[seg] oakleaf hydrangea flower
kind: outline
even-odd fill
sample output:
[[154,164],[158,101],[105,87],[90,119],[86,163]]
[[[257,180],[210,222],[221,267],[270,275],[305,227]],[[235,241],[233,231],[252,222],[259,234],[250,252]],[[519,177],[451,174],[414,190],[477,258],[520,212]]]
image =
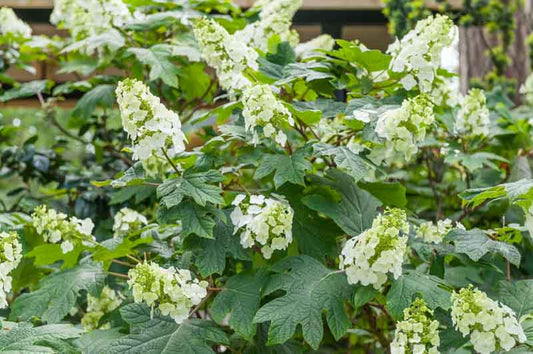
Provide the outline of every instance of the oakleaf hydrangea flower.
[[145,216],[141,214],[134,210],[127,208],[123,208],[117,212],[114,217],[114,226],[113,224],[114,237],[122,236],[141,229],[145,225],[149,222],[148,221]]
[[122,300],[116,291],[106,286],[104,286],[99,297],[95,297],[90,294],[87,295],[87,311],[81,320],[81,323],[84,329],[89,330],[93,330],[99,328],[106,329],[110,327],[109,324],[99,326],[100,319],[106,314],[111,312],[120,306]]
[[335,44],[335,40],[330,35],[326,34],[322,34],[304,43],[298,44],[295,49],[295,53],[297,57],[302,58],[308,57],[318,50],[323,50],[330,51],[334,48]]
[[[432,222],[424,222],[417,228],[416,232],[415,237],[423,240],[424,242],[437,244],[442,242],[443,238],[452,230],[453,226],[453,222],[449,218],[444,220],[438,220],[436,224]],[[460,229],[464,229],[463,224],[458,223],[456,227]]]
[[384,214],[378,215],[374,220],[371,228],[365,231],[359,235],[348,240],[344,246],[340,256],[340,262],[339,266],[341,270],[345,270],[350,284],[355,284],[360,283],[365,286],[371,284],[375,289],[379,289],[387,280],[387,274],[391,273],[396,280],[402,273],[402,265],[404,256],[406,249],[407,237],[399,235],[402,233],[407,234],[409,230],[409,225],[406,220],[406,213],[399,209],[395,208],[393,209],[387,209]]
[[32,216],[32,223],[38,234],[42,235],[45,242],[55,244],[61,242],[61,248],[64,254],[73,250],[75,246],[81,244],[87,246],[92,246],[95,239],[92,235],[94,224],[91,219],[79,219],[75,217],[68,218],[66,214],[57,211],[53,209],[49,209],[44,205],[36,208]]
[[243,41],[229,34],[223,27],[213,20],[204,18],[196,22],[194,28],[194,34],[199,44],[204,59],[208,65],[215,69],[221,87],[231,93],[235,90],[242,90],[251,85],[250,81],[242,74],[248,68],[254,70],[258,70],[258,66],[257,62],[258,54]]
[[189,270],[170,268],[163,268],[152,262],[145,262],[139,264],[128,272],[129,277],[128,284],[132,288],[134,300],[137,304],[143,302],[152,308],[158,308],[164,316],[169,315],[178,324],[187,319],[193,306],[200,304],[202,300],[207,294],[207,282],[193,279]]
[[242,97],[243,109],[242,113],[245,120],[245,129],[254,133],[254,145],[259,141],[255,127],[259,126],[263,127],[263,133],[265,137],[273,139],[282,146],[286,145],[287,138],[281,129],[283,125],[294,126],[294,121],[291,114],[288,110],[274,95],[269,85],[256,85],[248,88],[244,91]]
[[119,28],[132,21],[133,18],[127,6],[120,0],[54,0],[54,8],[50,20],[52,23],[70,31],[73,37],[79,40],[88,37],[100,35],[110,31],[116,31],[115,27]]
[[385,140],[385,146],[381,149],[378,147],[373,150],[372,158],[378,162],[385,160],[390,163],[397,161],[410,161],[413,156],[418,152],[418,143],[422,142],[426,136],[426,132],[435,121],[434,106],[427,96],[423,95],[418,95],[416,97],[404,100],[400,108],[389,110],[383,113],[378,119],[375,129],[377,135]]
[[457,29],[449,17],[441,15],[436,15],[435,17],[431,16],[418,22],[415,28],[407,33],[402,39],[397,39],[394,43],[390,45],[387,52],[393,56],[390,65],[390,69],[395,72],[407,72],[406,76],[402,78],[401,83],[406,90],[410,90],[417,86],[421,92],[428,93],[432,91],[434,81],[437,76],[437,70],[441,64],[441,54],[443,49],[449,46],[453,43]]
[[517,320],[514,312],[507,306],[489,298],[487,294],[470,285],[470,286],[452,294],[452,302],[451,315],[454,326],[464,336],[470,335],[470,340],[473,345],[476,352],[484,354],[488,354],[497,351],[509,351],[518,343],[522,343],[526,341],[526,337],[522,328]]
[[302,3],[302,0],[296,1],[271,1],[262,5],[262,10],[259,16],[259,20],[248,25],[243,29],[235,33],[235,38],[248,44],[252,47],[260,49],[262,51],[267,51],[269,39],[274,35],[278,36],[282,42],[288,42],[294,46],[298,43],[299,39],[298,33],[290,29],[292,22],[292,18],[299,7]]
[[260,18],[264,18],[277,15],[275,14],[284,14],[289,17],[292,18],[298,10],[303,4],[303,0],[259,0],[254,2],[253,9],[261,9],[259,16]]
[[439,354],[438,347],[440,343],[440,339],[438,330],[439,322],[433,319],[433,311],[428,308],[423,299],[417,298],[410,307],[404,310],[404,319],[396,324],[396,330],[394,338],[390,346],[391,354],[418,353]]
[[23,21],[18,18],[15,13],[11,8],[6,7],[2,7],[0,10],[0,35],[5,36],[11,35],[15,37],[30,38],[32,33],[30,26]]
[[486,98],[484,92],[479,89],[471,89],[468,94],[468,95],[463,98],[459,112],[455,124],[455,130],[462,135],[481,136],[479,135],[487,136],[489,135],[490,121],[490,114],[486,104]]
[[7,299],[7,295],[11,290],[12,277],[8,274],[17,267],[21,260],[22,256],[22,247],[18,240],[18,234],[15,232],[0,232],[0,308],[5,308],[8,306]]
[[255,246],[260,247],[263,255],[266,259],[270,259],[274,250],[285,250],[292,241],[292,225],[294,213],[288,202],[282,199],[265,198],[263,195],[252,195],[248,198],[246,195],[242,194],[236,197],[232,204],[236,207],[230,216],[235,227],[234,234],[243,229],[240,234],[241,245],[246,248],[250,248]]
[[178,114],[168,109],[161,103],[159,98],[151,93],[148,87],[140,81],[133,79],[125,79],[119,83],[116,90],[117,100],[121,114],[123,127],[128,134],[132,141],[133,158],[144,162],[154,157],[164,159],[165,152],[172,157],[176,154],[185,150],[185,146],[186,138],[181,128],[181,123]]

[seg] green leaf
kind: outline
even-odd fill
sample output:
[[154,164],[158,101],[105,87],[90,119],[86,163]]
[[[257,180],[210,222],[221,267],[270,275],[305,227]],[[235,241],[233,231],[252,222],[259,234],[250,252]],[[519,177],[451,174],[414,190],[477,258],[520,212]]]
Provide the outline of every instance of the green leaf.
[[60,244],[47,244],[49,243],[37,246],[31,251],[24,256],[30,258],[35,258],[34,263],[36,266],[40,266],[53,264],[59,261],[63,261],[61,269],[71,268],[75,266],[81,253],[89,247],[78,245],[71,251],[65,254],[63,252]]
[[321,188],[320,193],[308,195],[302,198],[302,202],[310,208],[331,218],[349,235],[356,236],[371,226],[373,219],[378,213],[377,208],[382,204],[369,193],[359,188],[350,176],[338,170],[332,169],[327,171],[326,177],[322,177],[314,175],[308,176],[313,184]]
[[326,256],[334,258],[337,256],[337,248],[336,237],[342,235],[343,231],[332,221],[329,219],[321,217],[314,211],[303,204],[301,198],[303,194],[303,188],[293,185],[285,185],[280,191],[288,200],[294,212],[292,229],[293,235],[297,241],[299,249],[302,253],[313,257],[323,261]]
[[240,238],[233,234],[234,227],[227,214],[226,218],[229,220],[225,223],[219,219],[213,230],[214,239],[210,239],[202,238],[192,235],[186,238],[183,245],[184,249],[192,251],[195,256],[195,264],[198,268],[202,277],[206,277],[215,273],[222,274],[226,265],[226,257],[230,256],[235,259],[244,260],[252,260],[249,251],[244,249],[240,243]]
[[168,59],[172,56],[172,47],[166,44],[157,44],[147,49],[143,48],[129,48],[128,51],[134,54],[140,62],[149,66],[150,66],[149,80],[161,79],[166,84],[172,87],[178,88],[178,80],[179,68]]
[[29,323],[18,323],[13,326],[9,323],[3,323],[3,328],[0,332],[0,352],[5,353],[38,353],[57,352],[53,350],[60,343],[67,343],[64,341],[78,338],[83,331],[67,324],[56,324],[34,327]]
[[163,206],[158,207],[158,214],[157,218],[160,223],[174,223],[178,220],[181,220],[182,224],[182,236],[185,237],[191,234],[194,234],[200,237],[211,239],[213,239],[213,229],[216,223],[214,216],[218,217],[220,219],[225,220],[224,214],[219,210],[210,206],[203,207],[189,200],[185,200],[176,207],[168,209]]
[[95,87],[83,95],[76,105],[72,113],[72,116],[77,118],[88,119],[93,113],[97,107],[112,108],[116,100],[115,91],[116,85],[108,84],[103,84]]
[[499,283],[498,298],[501,302],[508,306],[515,311],[518,320],[524,315],[533,314],[533,280],[529,279],[530,280],[521,280],[513,282],[503,281]]
[[345,146],[335,147],[331,145],[323,143],[318,143],[313,146],[315,154],[322,156],[333,156],[335,162],[338,167],[345,170],[357,181],[366,176],[373,166],[363,158],[353,152]]
[[93,259],[96,261],[100,261],[106,263],[104,268],[108,268],[110,263],[112,259],[121,258],[132,253],[132,250],[136,247],[143,244],[148,244],[153,242],[153,237],[125,237],[123,238],[115,238],[106,240],[101,243],[101,246],[98,247],[93,254]]
[[284,343],[292,337],[298,325],[301,325],[304,339],[313,349],[317,349],[323,337],[323,329],[322,314],[325,309],[328,325],[336,341],[343,336],[351,324],[344,310],[344,301],[349,298],[352,291],[351,286],[346,282],[346,275],[332,271],[311,257],[305,256],[285,258],[273,266],[272,271],[278,274],[273,275],[267,287],[264,291],[264,295],[272,294],[275,290],[284,290],[286,294],[269,302],[259,309],[254,319],[254,323],[270,322],[268,341],[268,345]]
[[30,97],[48,90],[53,86],[53,82],[49,80],[38,80],[24,83],[23,83],[18,86],[4,92],[0,97],[0,102],[4,102],[15,99],[22,98]]
[[76,342],[77,345],[80,349],[83,354],[98,354],[105,353],[106,348],[113,342],[125,335],[120,332],[120,328],[110,328],[112,329],[101,330],[103,329],[93,330],[82,335]]
[[389,206],[393,206],[402,208],[407,205],[406,189],[401,183],[397,182],[359,182],[358,185],[363,189],[367,191],[382,202],[385,205]]
[[342,48],[328,52],[331,56],[346,60],[353,65],[356,63],[371,72],[384,70],[388,69],[391,60],[391,56],[383,53],[378,50],[371,50],[363,49],[359,43],[342,40],[338,40],[337,43]]
[[215,353],[211,348],[213,344],[221,344],[230,345],[225,333],[212,322],[199,319],[189,319],[178,325],[174,320],[167,316],[162,316],[158,313],[154,314],[152,319],[150,308],[145,305],[131,304],[123,307],[120,311],[124,320],[131,325],[130,334],[111,343],[104,352],[109,353],[117,353],[144,354],[149,353],[168,354],[173,353],[194,354]]
[[223,204],[224,201],[221,195],[222,191],[218,185],[207,184],[223,181],[223,176],[217,171],[212,170],[210,171],[195,173],[186,172],[180,177],[167,180],[157,188],[158,197],[161,198],[161,202],[168,208],[179,205],[185,196],[189,196],[198,204],[204,207],[208,201],[215,204]]
[[295,184],[305,185],[304,181],[305,171],[310,170],[313,165],[305,158],[309,155],[307,149],[302,148],[295,151],[293,155],[277,154],[265,154],[258,167],[254,175],[254,179],[258,180],[270,174],[275,171],[274,178],[274,182],[277,189],[287,182]]
[[259,307],[262,290],[266,283],[267,277],[265,273],[260,273],[253,275],[240,273],[229,278],[223,289],[216,297],[210,309],[213,319],[218,323],[222,323],[230,313],[229,324],[239,335],[248,340],[253,337],[256,331],[256,326],[252,321]]
[[276,83],[280,85],[286,84],[298,79],[303,79],[307,82],[311,82],[317,80],[329,79],[334,78],[332,74],[328,72],[331,68],[325,63],[312,61],[310,62],[292,63],[283,68],[282,72],[284,78]]
[[451,165],[457,163],[463,165],[468,171],[473,172],[477,171],[485,166],[487,166],[493,169],[497,169],[500,167],[491,161],[496,161],[510,163],[507,159],[495,154],[487,152],[479,152],[472,154],[466,154],[458,152],[459,153],[452,153],[447,155],[444,160],[446,164],[447,163]]
[[415,297],[421,297],[426,303],[429,308],[434,309],[439,307],[445,310],[449,309],[451,305],[450,297],[452,293],[448,290],[450,287],[444,283],[444,281],[437,277],[413,271],[409,271],[393,282],[391,287],[387,295],[387,307],[392,317],[396,320],[402,319],[404,309],[410,306]]
[[292,103],[289,107],[294,115],[305,123],[311,125],[318,123],[322,119],[333,118],[340,114],[344,113],[346,109],[346,104],[342,102],[339,102],[329,99],[320,98],[314,101],[297,101]]
[[502,242],[491,239],[484,231],[477,229],[468,230],[453,229],[445,238],[445,240],[453,242],[457,252],[463,253],[476,262],[488,253],[496,253],[502,256],[517,267],[520,265],[521,257],[520,253],[515,246]]
[[29,293],[25,293],[17,297],[12,307],[12,311],[9,319],[26,321],[35,316],[41,317],[44,322],[51,323],[58,323],[66,316],[75,304],[81,290],[85,290],[95,295],[99,292],[96,290],[102,286],[106,276],[102,269],[102,265],[95,263],[87,262],[81,264],[77,267],[55,273],[44,278],[40,281],[38,290]]
[[459,195],[467,205],[473,208],[479,206],[484,202],[491,199],[500,199],[506,197],[513,201],[514,201],[528,194],[533,187],[533,180],[527,179],[523,179],[518,181],[485,188],[479,188],[469,189]]
[[360,308],[364,305],[370,301],[375,298],[375,296],[380,293],[372,286],[358,286],[355,291],[354,293],[353,302],[355,308]]
[[184,67],[179,76],[181,84],[181,89],[184,93],[186,99],[190,101],[196,98],[200,98],[204,96],[210,87],[211,80],[209,75],[205,71],[205,64],[201,63],[194,63]]

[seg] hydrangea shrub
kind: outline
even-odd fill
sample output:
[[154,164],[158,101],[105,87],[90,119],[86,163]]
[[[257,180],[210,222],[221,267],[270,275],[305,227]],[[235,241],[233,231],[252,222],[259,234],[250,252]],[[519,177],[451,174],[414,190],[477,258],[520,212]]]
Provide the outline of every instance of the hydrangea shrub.
[[[0,222],[0,299],[1,315],[0,352],[137,353],[297,353],[310,352],[347,353],[525,353],[533,351],[533,267],[531,261],[533,223],[532,106],[515,107],[501,88],[488,92],[475,87],[462,95],[453,85],[454,75],[443,68],[442,51],[451,45],[458,27],[444,15],[428,16],[383,52],[368,48],[358,41],[336,40],[325,34],[302,44],[290,23],[303,1],[286,0],[258,1],[245,10],[228,1],[91,1],[56,0],[51,21],[70,34],[64,38],[32,36],[30,28],[9,9],[0,9],[0,102],[33,97],[40,108],[23,117],[2,108],[0,128]],[[34,59],[48,62],[80,79],[58,83],[46,80],[18,83],[9,78],[10,67],[27,68]],[[531,101],[532,78],[521,88],[527,102]],[[64,98],[79,98],[72,110],[59,104]]]

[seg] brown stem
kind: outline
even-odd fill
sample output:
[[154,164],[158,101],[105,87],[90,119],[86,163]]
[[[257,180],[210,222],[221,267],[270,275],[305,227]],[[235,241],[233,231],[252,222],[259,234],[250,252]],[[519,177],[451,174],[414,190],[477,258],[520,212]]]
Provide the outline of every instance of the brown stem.
[[436,187],[436,183],[431,166],[428,152],[426,151],[424,155],[427,169],[428,176],[428,180],[433,194],[437,205],[437,211],[436,215],[438,220],[442,218],[442,206],[441,199],[439,195]]
[[390,353],[390,344],[383,334],[381,329],[378,328],[376,319],[372,313],[371,309],[367,306],[366,305],[362,308],[368,318],[372,333],[376,336],[382,348],[385,353]]
[[125,279],[128,279],[129,281],[129,277],[126,275],[119,273],[108,271],[107,274],[117,277]]
[[168,155],[166,149],[163,148],[161,149],[165,157],[172,167],[175,172],[176,172],[179,176],[180,172],[177,167]]
[[112,262],[117,264],[129,267],[134,267],[136,266],[127,262],[122,261],[115,259],[113,259]]

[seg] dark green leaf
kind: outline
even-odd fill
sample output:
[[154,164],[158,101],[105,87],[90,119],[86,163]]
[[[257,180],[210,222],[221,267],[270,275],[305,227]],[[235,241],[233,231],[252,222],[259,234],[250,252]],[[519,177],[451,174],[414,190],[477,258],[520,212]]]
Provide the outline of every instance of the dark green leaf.
[[268,345],[284,343],[292,337],[298,325],[301,325],[304,339],[316,350],[319,346],[323,336],[323,329],[322,314],[325,309],[328,326],[336,340],[343,336],[350,326],[350,322],[344,310],[344,301],[348,299],[352,291],[351,286],[346,282],[346,275],[332,271],[311,257],[305,256],[285,258],[273,266],[272,271],[278,274],[273,275],[264,292],[264,296],[270,294],[277,290],[284,290],[286,294],[269,302],[259,309],[254,319],[254,323],[259,323],[270,321]]
[[322,177],[314,175],[309,177],[314,184],[322,189],[320,194],[313,194],[306,196],[302,199],[303,203],[310,208],[331,218],[349,235],[356,236],[371,226],[373,219],[378,213],[377,208],[382,204],[369,193],[359,188],[351,177],[337,169],[328,170],[326,177]]
[[415,297],[421,297],[426,303],[429,308],[434,309],[439,307],[445,310],[449,309],[451,305],[449,286],[444,283],[440,278],[414,271],[409,271],[393,282],[391,287],[387,295],[387,307],[392,317],[396,320],[402,319],[404,309],[410,306]]
[[61,342],[66,344],[66,340],[78,338],[83,331],[67,324],[58,324],[46,325],[38,327],[34,327],[29,323],[16,323],[13,327],[5,324],[3,329],[0,333],[0,352],[7,353],[43,353],[54,352],[52,349],[56,347]]
[[521,280],[510,283],[512,282],[503,281],[499,283],[498,299],[515,311],[518,320],[525,315],[533,313],[533,280]]
[[235,331],[246,339],[251,339],[254,335],[256,331],[256,326],[252,321],[259,307],[262,290],[266,284],[267,279],[266,274],[262,273],[251,275],[241,273],[229,278],[223,289],[217,296],[210,309],[212,317],[216,322],[222,323],[230,313],[229,324]]
[[196,258],[195,264],[204,278],[215,273],[222,274],[226,265],[226,257],[231,256],[235,259],[244,260],[252,260],[249,252],[242,247],[240,243],[240,239],[238,235],[233,235],[234,227],[227,214],[228,221],[225,223],[219,219],[213,230],[214,239],[201,238],[193,235],[186,238],[184,242],[184,248],[188,250],[192,250]]
[[12,307],[10,318],[14,320],[29,320],[35,316],[41,317],[44,322],[51,323],[58,323],[66,316],[75,304],[81,290],[85,290],[94,295],[98,293],[97,289],[101,287],[106,276],[102,269],[101,265],[96,263],[85,262],[76,267],[53,274],[42,279],[37,290],[32,292],[20,295],[15,301]]
[[130,334],[111,343],[106,349],[105,353],[117,353],[144,354],[149,353],[168,354],[172,353],[195,354],[210,354],[215,352],[210,347],[214,344],[229,344],[226,334],[212,322],[199,319],[189,319],[178,325],[174,320],[167,316],[162,316],[156,312],[152,319],[150,308],[145,305],[132,304],[124,306],[120,311],[125,321],[131,325]]
[[304,181],[305,171],[310,170],[312,167],[311,163],[306,159],[308,152],[304,147],[296,151],[293,155],[277,154],[265,154],[258,167],[253,178],[257,180],[269,175],[275,170],[274,182],[277,189],[287,182],[295,184],[305,185]]
[[116,100],[115,91],[116,86],[111,84],[103,84],[95,87],[83,95],[76,105],[72,113],[73,117],[85,119],[89,118],[93,113],[97,107],[112,108]]

